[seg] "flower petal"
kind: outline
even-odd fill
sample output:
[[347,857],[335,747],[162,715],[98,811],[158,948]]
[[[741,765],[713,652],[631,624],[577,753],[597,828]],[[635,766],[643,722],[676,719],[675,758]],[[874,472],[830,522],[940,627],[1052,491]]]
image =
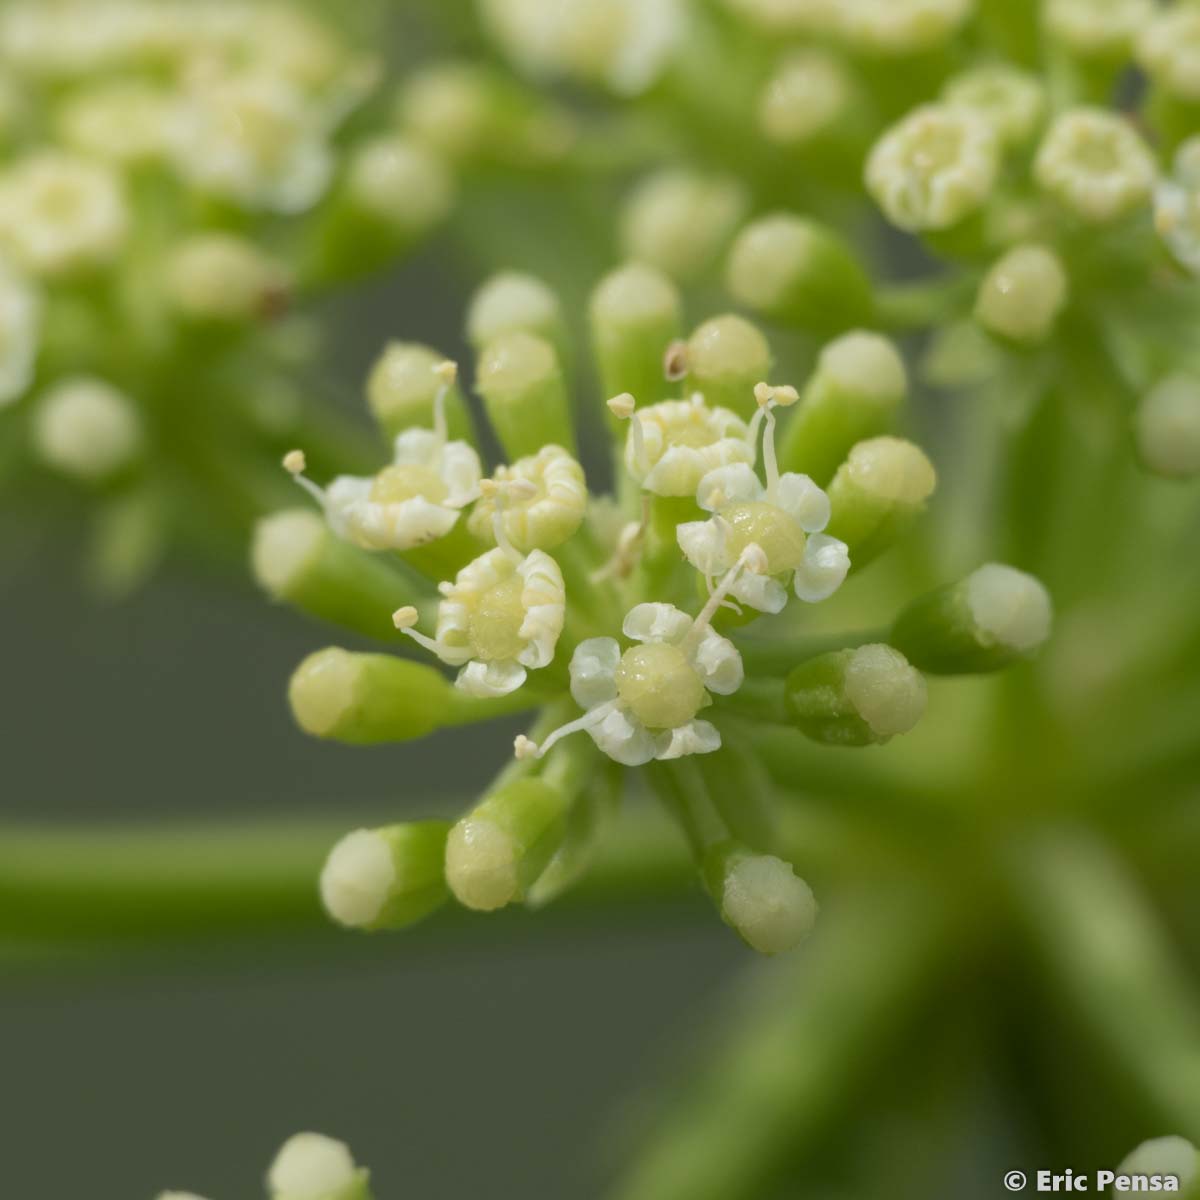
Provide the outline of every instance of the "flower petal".
[[733,565],[728,549],[725,527],[715,518],[703,521],[685,522],[676,527],[677,542],[686,560],[704,575],[711,577],[724,573]]
[[596,745],[613,760],[626,766],[640,766],[652,760],[656,753],[655,739],[640,721],[625,709],[617,707],[598,724],[588,729]]
[[468,662],[460,671],[455,682],[456,687],[468,695],[479,698],[489,698],[507,695],[521,687],[527,676],[525,668],[513,660],[502,660],[485,663],[476,661]]
[[805,547],[804,560],[794,575],[794,589],[799,598],[811,604],[825,599],[837,590],[847,575],[850,565],[848,547],[838,539],[818,533],[809,537]]
[[442,441],[433,430],[417,427],[403,430],[395,439],[393,445],[393,465],[418,465],[436,468],[444,445]]
[[477,452],[464,441],[447,442],[442,451],[438,472],[449,491],[445,503],[448,507],[460,508],[478,498],[482,468]]
[[787,600],[787,589],[774,578],[768,575],[760,575],[749,572],[743,572],[730,589],[730,595],[735,599],[760,612],[775,614],[783,610]]
[[578,705],[586,710],[615,699],[617,695],[615,672],[621,656],[620,646],[614,638],[599,637],[584,640],[575,649],[569,666],[571,695]]
[[655,757],[661,760],[673,759],[692,754],[713,752],[719,749],[722,743],[719,731],[709,722],[698,719],[694,719],[681,726],[658,735],[656,740]]
[[627,613],[621,630],[626,637],[639,642],[679,642],[692,626],[692,617],[672,605],[660,602],[647,602],[635,606]]
[[702,477],[697,488],[696,499],[699,506],[707,511],[714,512],[727,505],[757,501],[763,497],[765,489],[749,463],[734,463],[708,472]]
[[785,473],[779,477],[776,494],[776,503],[793,517],[806,533],[819,532],[825,528],[831,516],[830,502],[827,494],[807,474]]
[[730,640],[708,627],[689,653],[689,660],[700,675],[707,689],[721,695],[733,694],[740,686],[744,677],[743,663],[739,652]]

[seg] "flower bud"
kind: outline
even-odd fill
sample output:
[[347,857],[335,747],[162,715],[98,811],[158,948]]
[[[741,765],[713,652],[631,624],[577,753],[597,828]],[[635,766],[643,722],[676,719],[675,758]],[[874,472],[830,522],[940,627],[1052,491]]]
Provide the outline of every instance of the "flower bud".
[[668,277],[651,267],[631,262],[607,274],[592,292],[589,307],[591,339],[605,397],[629,393],[644,403],[657,403],[664,388],[663,358],[668,346],[679,337],[682,328],[681,302],[678,290]]
[[1052,333],[1055,323],[1067,300],[1068,279],[1061,261],[1053,251],[1043,246],[1030,244],[1015,247],[994,263],[982,281],[975,302],[974,315],[979,324],[996,337],[1022,345],[1035,345],[1045,341]]
[[1118,61],[1127,57],[1135,37],[1153,18],[1157,7],[1154,0],[1047,0],[1044,10],[1043,25],[1050,38],[1077,58]]
[[687,391],[701,393],[709,406],[726,408],[744,418],[752,416],[758,406],[753,393],[755,384],[770,377],[772,358],[767,340],[757,327],[739,316],[729,314],[710,319],[696,328],[686,344]]
[[252,545],[252,569],[257,582],[273,598],[318,619],[377,638],[396,637],[390,614],[399,604],[420,602],[424,597],[409,575],[378,556],[374,556],[337,537],[318,513],[306,508],[282,510],[257,522]]
[[785,705],[792,723],[808,737],[830,745],[849,746],[879,745],[912,729],[924,714],[927,697],[925,679],[897,649],[879,643],[825,653],[800,664],[786,677]]
[[349,1149],[344,1143],[317,1133],[301,1133],[293,1136],[279,1150],[268,1172],[267,1182],[271,1200],[371,1200],[368,1170],[356,1166]]
[[774,955],[793,949],[810,933],[816,922],[818,907],[810,886],[795,874],[791,864],[773,855],[753,853],[736,843],[726,842],[715,847],[706,855],[702,870],[706,884],[724,920],[752,948],[762,954]]
[[570,798],[561,790],[538,778],[525,778],[498,789],[455,824],[446,843],[445,876],[450,888],[462,905],[480,911],[492,911],[524,897],[546,867],[562,842]]
[[372,138],[353,148],[350,154],[344,186],[344,198],[355,210],[368,215],[403,239],[418,236],[439,222],[449,211],[453,197],[453,182],[441,162],[421,146],[400,136],[389,135]]
[[853,568],[859,569],[896,543],[909,529],[924,507],[936,484],[936,472],[923,451],[911,442],[888,435],[858,442],[835,475],[828,490],[832,513],[827,532],[847,544]]
[[855,443],[888,430],[899,405],[906,395],[908,386],[904,363],[895,347],[886,337],[871,333],[853,331],[824,346],[815,371],[804,390],[802,398],[784,429],[779,456],[782,469],[809,475],[818,485],[826,486]]
[[343,926],[367,930],[398,929],[419,921],[442,905],[448,897],[443,868],[449,823],[440,819],[405,823],[374,829],[359,829],[347,834],[330,851],[319,878],[322,903],[331,917]]
[[1160,381],[1142,398],[1134,416],[1134,431],[1140,457],[1147,469],[1158,475],[1176,478],[1185,478],[1200,475],[1200,379],[1188,375],[1174,374]]
[[[438,370],[446,356],[422,344],[390,341],[372,367],[366,383],[367,401],[380,427],[390,440],[411,427],[431,428],[435,425],[434,404],[438,392],[448,385]],[[449,385],[444,400],[449,439],[473,442],[471,422],[462,392],[456,382]]]
[[88,377],[76,377],[59,382],[42,396],[34,413],[33,438],[36,451],[47,464],[66,474],[87,482],[96,482],[111,476],[129,465],[140,452],[143,438],[140,420],[132,401],[122,392],[102,380]]
[[972,111],[990,123],[1004,147],[1021,147],[1034,135],[1046,105],[1045,89],[1037,77],[1004,63],[989,63],[969,69],[951,78],[942,90],[941,99],[947,105]]
[[693,281],[706,273],[718,261],[747,209],[747,198],[742,184],[730,177],[708,176],[669,167],[645,178],[628,198],[621,217],[621,249],[630,258],[652,265],[678,281]]
[[1174,156],[1171,174],[1160,178],[1154,194],[1154,221],[1157,232],[1175,259],[1195,275],[1200,275],[1200,137],[1191,136],[1179,146]]
[[935,49],[951,39],[972,13],[972,0],[854,0],[834,4],[831,10],[836,33],[858,53],[883,57],[911,55]]
[[928,104],[918,107],[883,134],[871,151],[865,167],[865,185],[890,222],[902,230],[912,232],[946,230],[979,210],[992,195],[1000,167],[999,140],[991,124],[975,111],[943,104]]
[[521,330],[497,337],[485,347],[478,363],[476,386],[483,399],[487,414],[508,456],[514,458],[535,454],[545,444],[557,444],[573,452],[575,443],[563,373],[553,346],[544,339]]
[[477,353],[500,335],[516,332],[533,334],[557,346],[564,345],[565,335],[562,311],[558,297],[550,287],[534,276],[507,270],[492,276],[474,293],[468,310],[466,331],[468,340]]
[[1077,108],[1063,113],[1054,122],[1037,151],[1033,171],[1036,182],[1074,216],[1093,225],[1118,221],[1149,202],[1158,174],[1154,156],[1127,119],[1099,108]]
[[[1126,1156],[1116,1171],[1117,1176],[1170,1176],[1178,1182],[1177,1190],[1183,1200],[1193,1200],[1200,1195],[1200,1153],[1192,1143],[1179,1136],[1165,1136],[1145,1141]],[[1128,1194],[1128,1190],[1114,1187],[1111,1195],[1118,1200]]]
[[24,281],[0,268],[0,410],[23,395],[33,380],[42,323],[42,303],[40,295]]
[[385,654],[355,653],[331,646],[307,656],[291,676],[287,695],[294,718],[304,731],[316,737],[353,744],[416,740],[442,726],[456,700],[452,686],[436,668]]
[[1041,581],[1010,566],[992,563],[981,567],[961,581],[943,587],[913,602],[894,623],[890,640],[922,671],[944,675],[986,673],[1033,656],[1050,636],[1053,604]]
[[1200,103],[1200,72],[1196,65],[1200,57],[1200,8],[1187,4],[1177,4],[1152,14],[1141,26],[1136,48],[1137,60],[1155,84],[1172,97],[1190,104]]
[[268,255],[250,240],[231,234],[215,232],[195,234],[184,240],[169,253],[165,266],[165,296],[176,311],[189,319],[235,322],[251,321],[273,315],[282,305],[290,284],[286,267]]
[[786,59],[765,86],[759,100],[758,112],[759,128],[770,141],[783,145],[801,146],[832,133],[849,112],[855,98],[855,88],[849,73],[837,57],[823,50],[807,48],[795,52]]
[[729,254],[726,276],[728,288],[737,302],[786,324],[821,333],[834,333],[871,321],[873,304],[870,279],[847,244],[833,231],[812,220],[780,212],[757,220],[743,228]]

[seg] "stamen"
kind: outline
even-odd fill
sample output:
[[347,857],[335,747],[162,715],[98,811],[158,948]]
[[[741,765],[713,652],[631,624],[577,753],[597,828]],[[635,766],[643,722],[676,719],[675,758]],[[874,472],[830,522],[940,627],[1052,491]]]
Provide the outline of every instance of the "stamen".
[[641,419],[635,415],[636,401],[630,393],[622,393],[606,402],[609,409],[619,420],[629,420],[631,424],[631,435],[633,442],[635,466],[643,476],[649,472],[650,466],[646,452]]
[[766,554],[757,543],[750,543],[742,552],[737,561],[726,573],[709,598],[704,607],[694,620],[691,628],[686,636],[685,641],[696,639],[710,624],[712,619],[724,603],[729,592],[743,571],[748,570],[755,574],[764,574],[769,566]]
[[621,530],[613,553],[607,562],[590,573],[588,577],[590,583],[601,583],[611,578],[626,579],[639,561],[645,533],[649,523],[650,509],[650,499],[648,494],[642,493],[642,515],[640,521],[627,523]]
[[688,372],[688,346],[686,340],[677,340],[669,344],[664,354],[663,365],[664,378],[669,382],[677,382],[685,378]]
[[535,499],[538,493],[537,485],[530,480],[524,479],[511,480],[483,480],[480,484],[480,496],[493,498],[495,506],[492,519],[493,533],[498,546],[513,562],[520,563],[525,558],[509,539],[504,525],[505,507],[505,499],[520,503],[527,503]]
[[396,610],[392,616],[394,626],[401,632],[432,653],[440,657],[440,646],[439,642],[417,631],[414,627],[419,615],[418,610],[413,606],[405,606]]
[[766,477],[766,494],[769,501],[774,502],[777,492],[779,473],[774,437],[776,425],[773,410],[777,407],[788,407],[800,400],[798,391],[790,385],[771,385],[763,381],[756,384],[753,390],[758,407],[751,421],[748,432],[748,440],[752,448],[756,448],[760,424],[765,420],[766,427],[763,436],[763,459]]
[[433,372],[441,379],[442,383],[434,397],[433,406],[433,418],[434,432],[444,444],[448,438],[448,427],[445,409],[446,399],[457,378],[458,366],[451,360],[445,360],[432,367]]
[[326,496],[324,490],[317,485],[304,474],[307,465],[305,453],[300,449],[293,449],[283,456],[282,465],[301,487],[312,496],[324,510],[326,503]]
[[606,717],[618,707],[618,701],[612,700],[590,710],[581,717],[562,726],[550,733],[539,745],[524,735],[517,735],[514,741],[514,756],[519,759],[542,758],[555,743],[573,733],[586,730],[601,723]]

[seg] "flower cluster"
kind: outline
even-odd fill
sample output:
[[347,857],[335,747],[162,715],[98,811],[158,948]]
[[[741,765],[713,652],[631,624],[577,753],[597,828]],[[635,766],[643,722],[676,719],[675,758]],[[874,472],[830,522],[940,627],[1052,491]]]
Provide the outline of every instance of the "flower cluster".
[[[739,796],[762,790],[744,778],[759,724],[831,746],[876,746],[914,728],[927,704],[923,672],[991,671],[1035,652],[1049,633],[1050,607],[1042,585],[1022,572],[994,563],[913,603],[879,636],[807,643],[805,611],[832,598],[849,576],[902,538],[934,490],[935,469],[918,446],[891,433],[908,387],[905,364],[886,336],[855,329],[828,341],[803,388],[766,382],[773,355],[760,329],[733,313],[708,320],[683,339],[679,298],[667,276],[634,263],[599,281],[590,305],[593,352],[604,388],[614,390],[602,415],[612,432],[613,497],[590,489],[576,451],[576,415],[565,376],[559,301],[542,281],[509,273],[485,283],[470,308],[468,334],[479,350],[474,385],[508,461],[485,475],[456,366],[425,346],[395,342],[386,348],[367,382],[371,407],[393,443],[391,460],[371,475],[339,476],[323,487],[308,478],[304,450],[289,451],[283,463],[320,506],[279,513],[260,524],[253,557],[258,578],[271,594],[313,614],[386,638],[388,630],[456,672],[454,679],[406,657],[322,649],[293,675],[289,700],[302,728],[350,743],[407,740],[450,726],[534,708],[542,711],[482,800],[455,825],[425,820],[352,832],[331,851],[320,885],[327,909],[342,924],[371,929],[401,926],[427,914],[451,892],[466,906],[489,911],[519,900],[541,904],[580,876],[603,842],[605,821],[626,769],[641,767],[690,842],[701,877],[722,915],[750,945],[769,954],[791,947],[810,927],[816,907],[808,887],[779,855],[770,824],[753,831],[710,779]],[[701,775],[687,764],[696,755],[715,765]]]

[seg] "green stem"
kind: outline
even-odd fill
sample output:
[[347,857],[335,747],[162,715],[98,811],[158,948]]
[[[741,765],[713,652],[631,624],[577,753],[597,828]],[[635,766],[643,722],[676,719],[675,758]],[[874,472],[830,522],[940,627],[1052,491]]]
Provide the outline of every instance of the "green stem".
[[777,676],[786,675],[796,666],[809,659],[834,650],[855,648],[872,643],[887,642],[889,630],[885,627],[865,631],[796,637],[791,636],[772,638],[751,635],[733,636],[748,676],[767,674]]

